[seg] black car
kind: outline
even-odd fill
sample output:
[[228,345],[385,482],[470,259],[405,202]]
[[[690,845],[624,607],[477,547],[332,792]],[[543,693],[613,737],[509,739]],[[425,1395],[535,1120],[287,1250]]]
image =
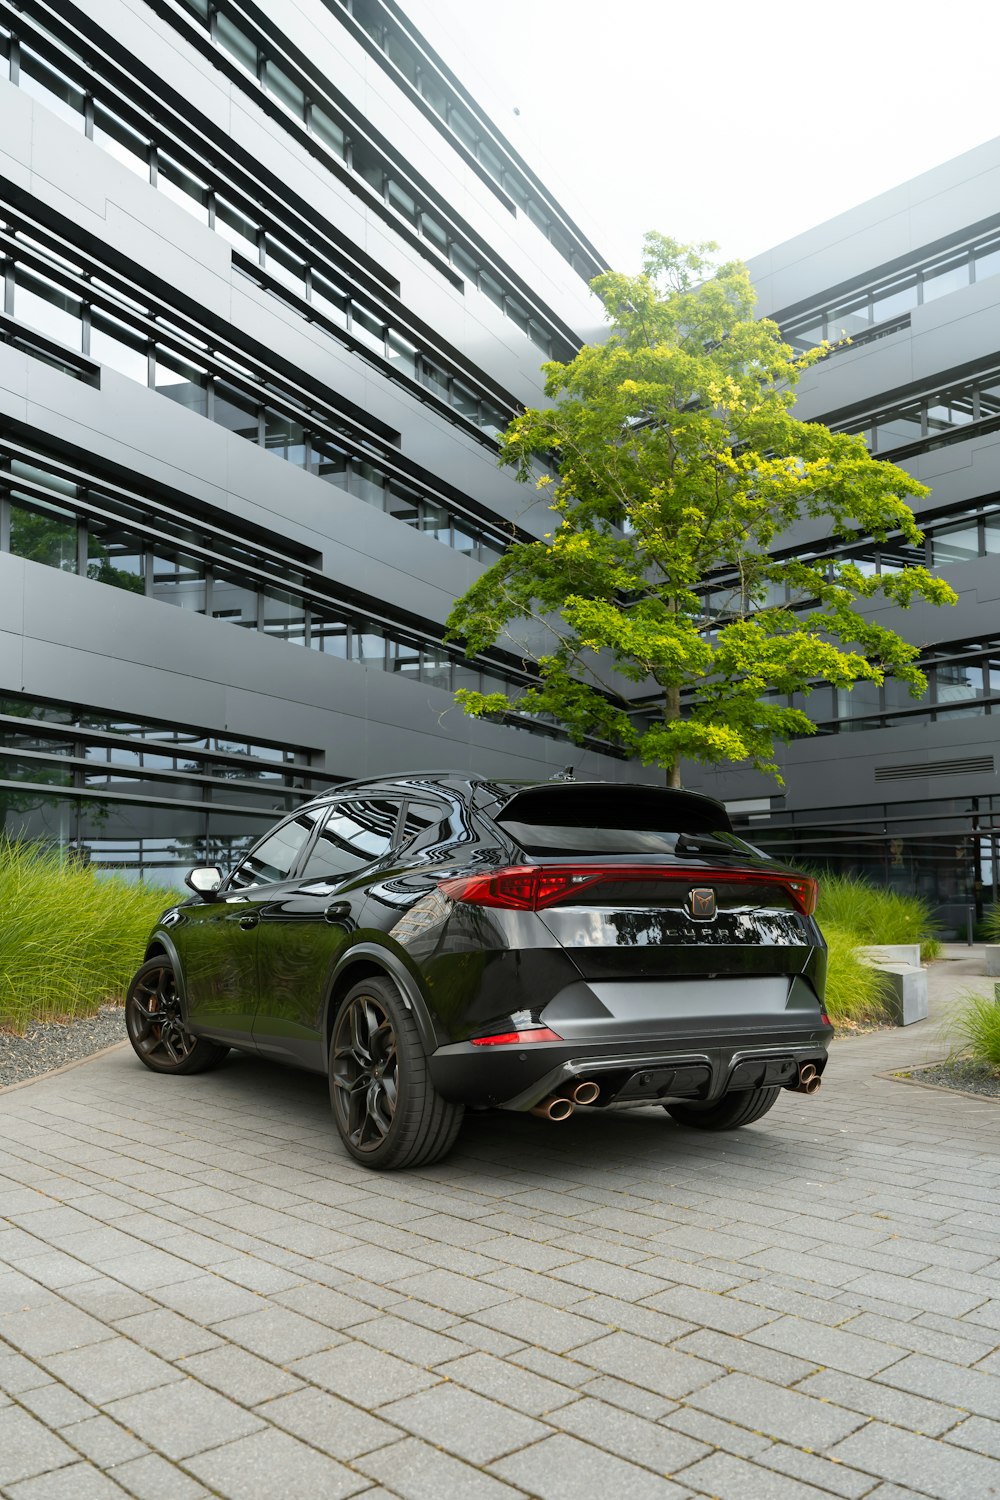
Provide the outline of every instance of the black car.
[[825,1066],[832,1029],[823,1008],[827,950],[815,921],[816,882],[776,864],[734,835],[723,804],[699,795],[641,785],[560,781],[525,786],[443,772],[350,783],[314,800],[266,834],[225,879],[218,869],[194,869],[186,879],[195,894],[162,914],[125,1002],[129,1036],[140,1059],[157,1072],[189,1074],[214,1066],[232,1046],[328,1074],[335,1121],[348,1152],[369,1167],[387,1169],[435,1162],[454,1142],[465,1107],[495,1107],[564,1119],[578,1106],[662,1105],[676,1121],[705,1130],[731,1129],[762,1117],[784,1088],[814,1092]]

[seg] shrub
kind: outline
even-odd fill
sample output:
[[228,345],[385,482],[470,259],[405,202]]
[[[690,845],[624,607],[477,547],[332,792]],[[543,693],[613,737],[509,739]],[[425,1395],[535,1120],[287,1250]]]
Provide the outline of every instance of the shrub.
[[857,954],[859,940],[856,933],[826,922],[823,929],[828,948],[828,972],[825,1005],[826,1011],[834,1025],[845,1030],[885,1023],[887,1015],[883,1001],[882,982],[878,971],[862,961]]
[[855,945],[920,943],[923,959],[937,957],[940,952],[940,943],[934,933],[935,924],[930,903],[922,897],[903,894],[877,886],[864,879],[819,872],[820,891],[817,918],[825,934],[828,926],[853,934]]
[[987,1065],[996,1073],[1000,1073],[1000,1001],[977,994],[968,994],[964,999],[960,1008],[949,1024],[949,1029],[958,1041],[960,1053],[976,1062]]
[[94,1013],[102,1004],[122,999],[129,979],[141,961],[146,938],[160,912],[176,897],[170,891],[141,884],[133,885],[116,878],[101,878],[90,868],[66,862],[57,852],[29,843],[0,843],[0,1028],[21,1032],[33,1020],[69,1019]]
[[982,921],[982,927],[985,940],[990,943],[1000,943],[1000,906],[994,905],[986,909]]

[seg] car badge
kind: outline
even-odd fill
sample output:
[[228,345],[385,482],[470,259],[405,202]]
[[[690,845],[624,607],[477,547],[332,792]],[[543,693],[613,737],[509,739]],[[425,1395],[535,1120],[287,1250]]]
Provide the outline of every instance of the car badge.
[[715,891],[710,888],[694,888],[689,893],[690,914],[693,918],[701,920],[713,920],[717,913],[717,908]]

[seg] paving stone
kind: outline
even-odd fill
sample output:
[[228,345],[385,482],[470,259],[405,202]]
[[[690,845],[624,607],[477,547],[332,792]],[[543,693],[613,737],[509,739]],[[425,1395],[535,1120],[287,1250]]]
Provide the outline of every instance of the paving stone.
[[[388,1486],[384,1492],[408,1500],[442,1500],[446,1497],[464,1500],[516,1500],[523,1492],[414,1438],[410,1438],[391,1446],[381,1449],[357,1460],[353,1467]],[[365,1491],[365,1500],[374,1500],[375,1491]]]
[[191,1277],[189,1268],[185,1279],[156,1289],[157,1300],[193,1321],[209,1325],[239,1315],[256,1311],[264,1305],[261,1297],[218,1276],[206,1275]]
[[580,1495],[596,1493],[627,1496],[629,1500],[682,1500],[690,1493],[687,1488],[571,1436],[557,1434],[492,1465],[492,1471],[541,1500],[579,1500]]
[[43,1356],[75,1349],[111,1338],[113,1333],[103,1323],[63,1300],[56,1305],[47,1306],[41,1314],[36,1308],[28,1312],[3,1314],[2,1335],[8,1343],[29,1356]]
[[776,1444],[754,1460],[759,1465],[796,1480],[802,1485],[818,1491],[829,1491],[848,1500],[861,1500],[873,1487],[872,1476],[844,1465],[784,1444]]
[[[503,1360],[484,1353],[466,1355],[438,1366],[435,1372],[458,1385],[532,1416],[540,1416],[547,1412],[564,1406],[566,1402],[573,1399],[574,1391],[565,1385],[533,1373],[510,1360]],[[586,1377],[590,1379],[591,1371],[585,1370]]]
[[305,1387],[295,1393],[264,1403],[255,1409],[258,1415],[336,1458],[347,1461],[396,1441],[402,1436],[399,1429],[336,1397],[312,1387]]
[[19,1403],[30,1411],[50,1429],[57,1429],[96,1415],[94,1408],[57,1381],[19,1393]]
[[635,1462],[660,1474],[669,1476],[709,1452],[706,1445],[659,1424],[590,1397],[585,1397],[557,1411],[551,1418],[552,1425],[602,1447],[622,1458]]
[[33,1361],[19,1354],[3,1349],[0,1353],[0,1390],[13,1395],[52,1383],[52,1376]]
[[614,1329],[629,1332],[661,1344],[671,1343],[685,1334],[695,1331],[696,1325],[656,1310],[646,1304],[633,1304],[618,1297],[600,1295],[586,1298],[573,1305],[573,1312],[582,1317],[589,1317]]
[[549,1351],[530,1347],[525,1347],[518,1351],[516,1362],[517,1366],[558,1384],[575,1389],[591,1382],[594,1378],[592,1370],[576,1361],[564,1356],[554,1354]]
[[940,1500],[981,1500],[1000,1495],[1000,1467],[995,1460],[873,1421],[831,1449],[829,1457]]
[[556,1353],[564,1353],[598,1337],[606,1331],[603,1323],[523,1298],[507,1298],[500,1304],[477,1310],[474,1320],[519,1339],[524,1343],[539,1345]]
[[12,1500],[121,1500],[129,1493],[112,1479],[88,1463],[79,1462],[64,1468],[10,1485],[6,1491]]
[[100,1277],[65,1290],[62,1295],[67,1300],[99,1320],[106,1323],[156,1309],[156,1304],[147,1297],[109,1278]]
[[339,1336],[323,1323],[303,1316],[287,1308],[269,1305],[256,1312],[225,1320],[214,1325],[213,1332],[218,1335],[280,1365],[330,1347],[339,1340]]
[[971,1417],[951,1428],[946,1435],[947,1441],[1000,1461],[1000,1424],[981,1417]]
[[310,1382],[348,1399],[369,1410],[413,1394],[438,1383],[438,1377],[382,1351],[354,1340],[292,1363],[293,1372]]
[[458,1340],[419,1326],[403,1318],[383,1315],[352,1327],[351,1337],[424,1367],[434,1368],[449,1360],[453,1360],[465,1354],[465,1346]]
[[192,1379],[183,1377],[169,1391],[157,1390],[116,1401],[108,1406],[108,1415],[170,1459],[181,1460],[206,1449],[250,1434],[264,1426],[261,1420],[234,1403]]
[[146,1445],[137,1440],[133,1435],[104,1415],[95,1415],[66,1427],[64,1433],[67,1440],[88,1459],[100,1468],[105,1469],[122,1462],[145,1455],[148,1451]]
[[122,1337],[112,1337],[102,1342],[66,1353],[47,1356],[43,1364],[53,1374],[94,1405],[103,1405],[118,1398],[149,1390],[181,1379],[179,1372],[168,1363]]
[[691,1325],[712,1328],[724,1333],[740,1335],[759,1328],[772,1318],[773,1314],[723,1295],[688,1287],[673,1287],[646,1299],[645,1305],[685,1321]]
[[78,1456],[64,1441],[47,1430],[44,1424],[17,1406],[12,1405],[0,1409],[0,1485],[9,1486],[18,1481],[49,1472],[75,1462]]
[[777,1384],[791,1385],[809,1375],[815,1368],[814,1362],[773,1351],[753,1342],[706,1329],[677,1340],[672,1347],[678,1351],[703,1358],[728,1370],[750,1374]]
[[677,1477],[677,1482],[698,1493],[712,1496],[716,1500],[803,1500],[803,1486],[797,1478],[789,1478],[728,1454],[716,1453],[681,1472]]
[[190,1458],[185,1466],[208,1486],[210,1490],[231,1500],[300,1500],[303,1495],[323,1496],[323,1500],[340,1500],[369,1487],[364,1478],[286,1433],[271,1427]]
[[179,1361],[179,1369],[243,1405],[253,1405],[297,1390],[302,1382],[276,1365],[264,1360],[244,1349],[228,1345],[221,1346]]
[[995,1418],[1000,1417],[1000,1378],[974,1369],[958,1369],[944,1362],[913,1353],[878,1376],[880,1381],[904,1390],[962,1407],[976,1414]]
[[647,1340],[626,1333],[614,1333],[575,1350],[574,1356],[580,1363],[592,1365],[595,1369],[672,1399],[680,1399],[722,1374],[719,1367],[694,1356],[663,1348]]
[[992,1349],[992,1339],[986,1331],[969,1328],[969,1337],[956,1336],[929,1326],[918,1320],[903,1323],[866,1313],[862,1313],[841,1325],[844,1331],[857,1333],[915,1353],[923,1353],[963,1366],[974,1365]]
[[832,1370],[824,1370],[799,1383],[796,1390],[853,1410],[864,1416],[876,1418],[925,1435],[936,1436],[948,1431],[960,1419],[961,1413],[954,1407]]
[[[334,1329],[346,1329],[357,1323],[370,1319],[372,1315],[372,1304],[327,1286],[314,1284],[299,1287],[273,1295],[268,1301],[301,1313],[306,1318]],[[398,1301],[399,1297],[394,1296],[384,1300],[392,1302]]]
[[482,1465],[545,1437],[551,1429],[532,1419],[448,1381],[434,1388],[382,1408],[380,1415],[415,1435],[473,1464]]
[[849,1282],[845,1289],[890,1304],[923,1311],[941,1313],[953,1317],[959,1317],[981,1306],[986,1300],[985,1294],[979,1294],[937,1286],[925,1281],[882,1273],[870,1273]]
[[397,1281],[397,1289],[401,1295],[412,1296],[431,1303],[447,1311],[464,1316],[510,1301],[505,1291],[445,1270],[422,1272]]
[[694,1392],[688,1398],[689,1404],[714,1415],[802,1447],[824,1449],[861,1425],[862,1419],[855,1414],[829,1404],[742,1374],[732,1374]]
[[815,1324],[800,1318],[783,1317],[747,1334],[748,1340],[780,1352],[812,1360],[815,1365],[828,1366],[854,1375],[871,1376],[886,1368],[903,1357],[902,1351],[851,1332]]
[[114,1324],[117,1331],[135,1343],[167,1360],[175,1360],[213,1348],[221,1342],[219,1336],[202,1328],[197,1324],[168,1309],[157,1309],[120,1319]]
[[120,1464],[110,1471],[113,1477],[119,1481],[129,1494],[140,1500],[210,1500],[210,1493],[204,1486],[158,1455],[151,1455]]

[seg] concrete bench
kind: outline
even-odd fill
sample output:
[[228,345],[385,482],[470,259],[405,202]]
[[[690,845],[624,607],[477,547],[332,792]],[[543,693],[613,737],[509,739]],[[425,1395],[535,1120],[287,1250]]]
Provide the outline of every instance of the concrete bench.
[[989,944],[985,946],[986,968],[986,975],[993,977],[1000,976],[1000,944]]
[[883,976],[884,1000],[889,1017],[896,1026],[906,1026],[926,1019],[928,1015],[928,985],[926,971],[919,965],[919,945],[872,945],[858,948],[859,957]]

